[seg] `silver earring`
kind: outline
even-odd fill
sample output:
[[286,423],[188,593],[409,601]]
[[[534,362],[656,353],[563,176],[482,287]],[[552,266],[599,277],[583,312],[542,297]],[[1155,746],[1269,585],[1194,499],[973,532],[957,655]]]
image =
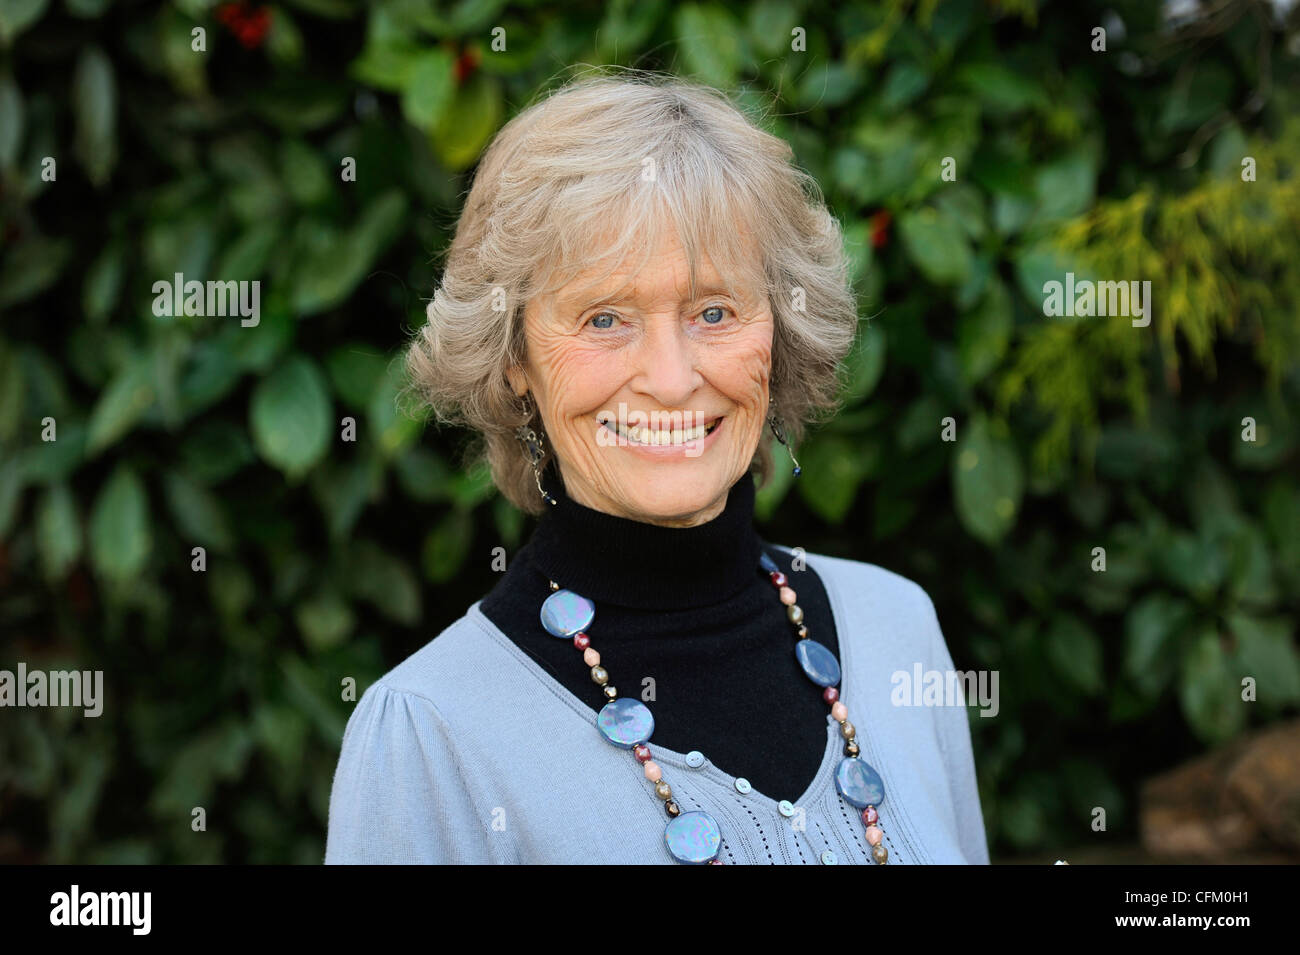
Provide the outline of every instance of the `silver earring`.
[[775,402],[770,400],[768,422],[775,437],[786,449],[793,463],[793,469],[792,474],[797,478],[801,473],[801,468],[786,437],[784,429],[775,413]]
[[[545,455],[544,442],[544,432],[536,431],[526,423],[515,428],[515,434],[518,440],[524,445],[525,455],[533,471],[536,485],[544,501],[552,505],[557,505],[557,500],[543,488],[540,479],[540,464]],[[530,397],[526,395],[527,403],[527,411],[529,422],[532,418],[534,407]]]

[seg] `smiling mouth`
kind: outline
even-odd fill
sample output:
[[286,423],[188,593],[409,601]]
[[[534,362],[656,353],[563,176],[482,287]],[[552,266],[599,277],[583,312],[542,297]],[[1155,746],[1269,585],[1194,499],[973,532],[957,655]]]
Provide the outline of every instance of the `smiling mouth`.
[[724,417],[718,417],[706,425],[702,425],[691,428],[658,430],[639,426],[624,427],[615,421],[599,421],[603,427],[632,443],[648,446],[658,446],[681,445],[701,440],[706,437],[722,423]]

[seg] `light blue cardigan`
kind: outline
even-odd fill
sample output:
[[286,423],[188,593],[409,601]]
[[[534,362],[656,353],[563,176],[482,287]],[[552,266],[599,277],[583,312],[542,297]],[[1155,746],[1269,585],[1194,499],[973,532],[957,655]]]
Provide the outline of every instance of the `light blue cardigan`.
[[[675,864],[662,835],[668,818],[635,758],[607,742],[595,728],[596,713],[532,661],[481,612],[477,601],[465,615],[366,690],[347,723],[330,799],[326,863]],[[890,864],[989,862],[966,711],[963,706],[895,706],[891,701],[893,673],[953,669],[931,600],[918,584],[872,564],[808,553],[805,560],[824,582],[834,614],[843,672],[841,691],[865,758],[882,776],[886,789],[880,817]],[[681,810],[705,809],[716,819],[723,833],[722,861],[726,864],[871,864],[860,815],[838,796],[832,774],[843,753],[838,725],[827,713],[825,757],[807,793],[737,792],[734,779],[707,760],[693,769],[681,754],[648,742]],[[777,809],[783,797],[799,808],[790,818]]]

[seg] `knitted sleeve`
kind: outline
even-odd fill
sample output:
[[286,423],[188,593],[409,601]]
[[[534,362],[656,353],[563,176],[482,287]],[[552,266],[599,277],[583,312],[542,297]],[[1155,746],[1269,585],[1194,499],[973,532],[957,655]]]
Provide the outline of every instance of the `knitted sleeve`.
[[349,719],[333,781],[330,801],[325,864],[483,864],[504,861],[505,839],[488,837],[491,820],[483,817],[468,795],[450,731],[434,703],[425,697],[388,687],[382,680],[367,688]]

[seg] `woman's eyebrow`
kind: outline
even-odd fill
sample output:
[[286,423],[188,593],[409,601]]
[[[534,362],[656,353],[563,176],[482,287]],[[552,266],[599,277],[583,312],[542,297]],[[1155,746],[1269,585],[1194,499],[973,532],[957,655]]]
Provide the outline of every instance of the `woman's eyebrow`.
[[[584,309],[597,304],[619,304],[635,300],[637,296],[629,289],[618,293],[613,291],[592,293],[589,297],[579,292],[561,300],[560,305],[562,309]],[[716,295],[732,295],[731,291],[720,283],[706,283],[697,287],[695,299]]]

